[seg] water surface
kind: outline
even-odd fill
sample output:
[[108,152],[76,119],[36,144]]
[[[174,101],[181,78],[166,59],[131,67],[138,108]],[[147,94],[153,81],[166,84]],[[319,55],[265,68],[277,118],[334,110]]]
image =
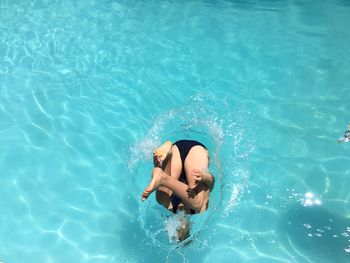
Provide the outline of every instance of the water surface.
[[[6,1],[0,2],[0,208],[0,259],[5,262],[256,262],[350,262],[349,144],[336,144],[338,137],[342,135],[348,123],[350,63],[349,34],[350,6],[347,1],[157,1],[43,1]],[[175,140],[184,138],[197,139],[208,146],[212,159],[211,169],[217,178],[209,210],[204,214],[192,216],[192,242],[183,248],[168,239],[166,219],[173,218],[151,198],[143,204],[139,197],[150,177],[152,149],[164,140]]]

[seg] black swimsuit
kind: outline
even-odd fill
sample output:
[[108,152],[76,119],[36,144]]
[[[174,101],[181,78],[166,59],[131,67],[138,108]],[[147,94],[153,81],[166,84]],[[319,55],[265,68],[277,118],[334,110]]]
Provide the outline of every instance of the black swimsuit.
[[[179,150],[182,163],[182,169],[179,181],[184,183],[187,184],[186,175],[184,166],[185,160],[188,154],[192,147],[199,145],[207,149],[203,144],[197,141],[191,140],[181,140],[174,143],[178,148]],[[178,206],[181,202],[182,201],[178,196],[173,193],[171,197],[171,201],[173,206],[173,212],[176,213],[178,208]],[[195,211],[191,209],[191,214],[195,214]]]

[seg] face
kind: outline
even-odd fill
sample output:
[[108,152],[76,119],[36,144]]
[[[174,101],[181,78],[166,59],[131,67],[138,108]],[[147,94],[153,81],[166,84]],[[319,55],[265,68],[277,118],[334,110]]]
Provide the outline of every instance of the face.
[[190,226],[189,221],[185,218],[184,218],[181,223],[179,227],[177,229],[177,234],[179,242],[180,242],[186,239],[190,236]]

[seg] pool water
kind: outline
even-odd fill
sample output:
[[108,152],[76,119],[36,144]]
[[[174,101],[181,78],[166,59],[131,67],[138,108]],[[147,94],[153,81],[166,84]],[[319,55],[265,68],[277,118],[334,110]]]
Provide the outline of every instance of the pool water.
[[[350,143],[337,144],[337,139],[344,134],[349,120],[350,38],[350,3],[344,0],[324,1],[240,1],[220,0],[162,1],[104,0],[100,1],[46,0],[2,0],[0,7],[0,262],[293,262],[350,262]],[[208,211],[192,216],[190,243],[179,243],[172,241],[171,234],[178,219],[156,203],[153,196],[142,204],[140,196],[150,177],[152,168],[152,149],[165,140],[175,140],[185,138],[199,140],[207,146],[211,154],[211,170],[217,179]]]

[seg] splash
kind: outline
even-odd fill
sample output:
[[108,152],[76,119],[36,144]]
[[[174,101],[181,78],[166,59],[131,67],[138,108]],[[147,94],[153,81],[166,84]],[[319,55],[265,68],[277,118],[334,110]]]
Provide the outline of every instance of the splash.
[[[220,150],[222,163],[224,164],[222,170],[223,177],[222,180],[222,186],[223,202],[222,200],[223,211],[222,215],[225,217],[229,216],[234,210],[245,190],[247,186],[249,178],[251,174],[249,157],[255,151],[255,135],[257,127],[254,125],[249,112],[244,105],[240,105],[235,109],[230,109],[226,115],[224,133],[224,141]],[[229,107],[227,103],[225,107]]]
[[[203,95],[197,95],[189,99],[185,106],[165,112],[156,117],[144,137],[130,148],[131,156],[129,163],[129,167],[136,182],[144,180],[141,175],[145,172],[144,166],[151,164],[152,150],[166,140],[175,141],[181,139],[195,139],[206,145],[209,150],[211,159],[210,169],[216,178],[216,184],[211,195],[211,204],[207,212],[199,217],[192,217],[191,222],[195,227],[191,234],[191,239],[195,239],[198,234],[202,231],[214,215],[227,216],[233,211],[246,187],[250,174],[250,168],[249,157],[255,146],[254,136],[251,136],[250,121],[250,115],[243,105],[232,107],[236,102],[229,102],[225,99],[220,99]],[[139,221],[142,228],[157,246],[169,246],[168,228],[161,219],[151,213],[163,213],[155,207],[160,206],[154,201],[149,201],[147,205],[141,204]],[[138,189],[139,193],[143,189]],[[160,245],[159,240],[163,240]],[[147,221],[152,223],[148,225]]]
[[348,124],[348,129],[345,131],[343,136],[342,136],[338,139],[338,143],[346,142],[350,142],[350,121]]
[[175,242],[179,242],[178,237],[178,229],[181,228],[184,222],[184,220],[189,220],[183,211],[180,211],[180,212],[174,215],[167,218],[166,217],[165,224],[165,228],[168,235],[169,240],[173,240]]
[[163,137],[165,124],[170,120],[174,118],[175,115],[175,111],[169,111],[157,117],[152,126],[145,137],[130,148],[130,153],[131,158],[129,159],[128,166],[130,170],[134,170],[137,165],[141,162],[145,160],[147,161],[151,160],[153,150],[161,144],[161,140]]

